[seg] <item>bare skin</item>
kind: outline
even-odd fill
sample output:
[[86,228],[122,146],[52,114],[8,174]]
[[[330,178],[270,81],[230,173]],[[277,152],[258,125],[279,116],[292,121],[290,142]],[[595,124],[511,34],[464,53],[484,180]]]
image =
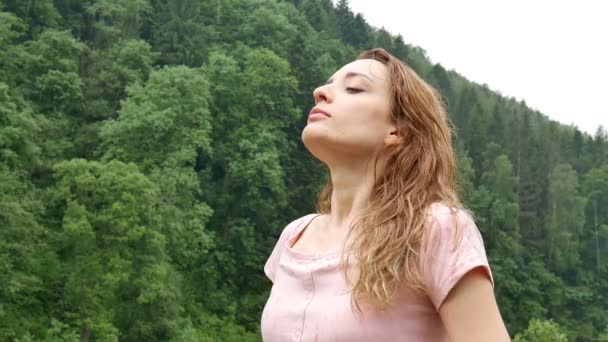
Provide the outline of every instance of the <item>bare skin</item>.
[[471,271],[462,278],[450,292],[448,296],[439,309],[440,316],[445,326],[451,341],[458,342],[463,341],[478,342],[493,341],[502,342],[511,341],[499,311],[495,298],[492,286],[484,270],[478,268]]

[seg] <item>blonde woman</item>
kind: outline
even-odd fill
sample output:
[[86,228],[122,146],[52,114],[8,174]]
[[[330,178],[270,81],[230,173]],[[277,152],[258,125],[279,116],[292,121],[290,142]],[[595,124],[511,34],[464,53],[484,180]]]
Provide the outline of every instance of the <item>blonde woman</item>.
[[495,301],[492,277],[481,236],[471,216],[460,204],[454,185],[455,162],[449,123],[440,96],[409,67],[382,49],[364,52],[358,59],[339,69],[327,82],[314,91],[315,106],[310,112],[302,137],[307,150],[329,167],[330,179],[320,196],[316,213],[299,218],[286,226],[263,269],[274,285],[261,317],[262,335],[265,341],[424,341],[481,342],[510,340]]

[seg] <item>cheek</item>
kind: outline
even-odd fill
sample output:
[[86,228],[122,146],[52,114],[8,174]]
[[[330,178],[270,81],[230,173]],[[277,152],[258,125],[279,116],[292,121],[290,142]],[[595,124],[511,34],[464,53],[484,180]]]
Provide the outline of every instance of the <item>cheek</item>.
[[352,118],[349,123],[344,126],[348,126],[352,129],[360,130],[371,136],[384,135],[386,130],[388,119],[388,114],[382,111],[375,108],[371,108],[366,112],[360,111],[355,116],[354,114]]
[[390,121],[390,107],[388,103],[389,101],[383,97],[379,96],[374,96],[369,98],[361,98],[360,101],[352,102],[349,107],[349,112],[353,113],[355,117],[357,117],[358,121],[368,124],[378,125]]
[[360,117],[356,119],[350,120],[346,123],[341,125],[337,125],[336,129],[334,130],[336,141],[340,141],[352,147],[363,151],[372,150],[376,150],[377,146],[382,145],[384,140],[383,130],[378,121],[370,117]]

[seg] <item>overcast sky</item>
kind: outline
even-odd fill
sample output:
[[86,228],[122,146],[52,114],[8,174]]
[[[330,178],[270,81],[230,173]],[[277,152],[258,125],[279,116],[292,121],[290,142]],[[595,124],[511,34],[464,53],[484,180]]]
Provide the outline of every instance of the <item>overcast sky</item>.
[[350,0],[350,6],[354,13],[361,13],[371,26],[383,27],[393,34],[400,33],[406,42],[423,48],[433,63],[441,63],[446,69],[453,69],[471,81],[486,85],[504,95],[525,100],[529,106],[564,124],[572,124],[593,135],[600,124],[608,128],[608,12],[608,1],[600,0],[511,0],[507,1],[487,0],[392,0]]

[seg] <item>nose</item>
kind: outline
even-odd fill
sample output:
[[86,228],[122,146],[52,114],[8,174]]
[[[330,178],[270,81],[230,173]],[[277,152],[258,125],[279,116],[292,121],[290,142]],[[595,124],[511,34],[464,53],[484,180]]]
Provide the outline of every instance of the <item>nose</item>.
[[315,103],[316,104],[320,102],[330,102],[330,94],[328,90],[328,85],[323,85],[318,87],[313,91],[313,95]]

